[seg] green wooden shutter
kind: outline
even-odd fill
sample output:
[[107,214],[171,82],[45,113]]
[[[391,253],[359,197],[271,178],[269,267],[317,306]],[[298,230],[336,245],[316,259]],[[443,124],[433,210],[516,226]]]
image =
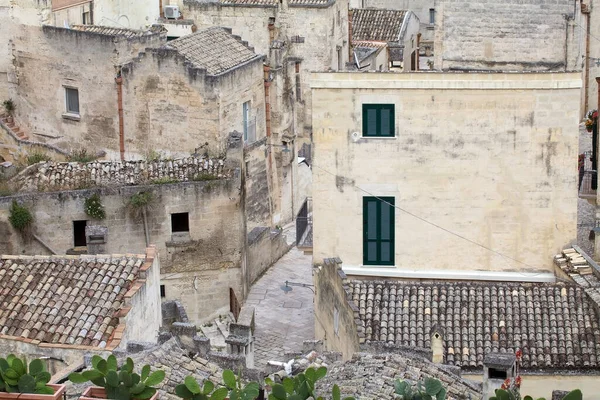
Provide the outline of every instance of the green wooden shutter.
[[394,265],[395,210],[394,206],[395,202],[394,197],[363,197],[363,265]]
[[395,137],[395,109],[393,104],[363,104],[362,116],[363,120],[363,136],[368,137]]

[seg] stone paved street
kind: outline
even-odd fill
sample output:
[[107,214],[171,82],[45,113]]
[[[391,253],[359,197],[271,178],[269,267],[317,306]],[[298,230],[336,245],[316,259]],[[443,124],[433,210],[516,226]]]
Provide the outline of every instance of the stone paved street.
[[314,338],[313,293],[311,289],[293,286],[293,290],[286,293],[281,288],[286,280],[296,283],[312,284],[312,274],[311,269],[312,257],[303,253],[294,247],[261,277],[252,287],[246,305],[254,305],[256,310],[255,319],[256,326],[255,335],[255,364],[257,368],[264,367],[268,360],[286,361],[284,353],[301,350],[303,341]]

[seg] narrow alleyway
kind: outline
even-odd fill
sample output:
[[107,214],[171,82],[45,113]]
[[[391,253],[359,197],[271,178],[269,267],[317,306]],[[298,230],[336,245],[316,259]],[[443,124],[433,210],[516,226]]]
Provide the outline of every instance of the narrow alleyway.
[[286,280],[296,283],[303,283],[312,285],[312,275],[311,271],[312,257],[303,253],[294,247],[264,274],[251,288],[250,293],[245,304],[255,306],[255,364],[257,368],[264,367],[269,360],[288,361],[283,355],[288,352],[300,351],[304,340],[314,339],[313,295],[312,288],[298,287],[294,286],[291,291],[285,291],[281,289]]
[[[593,242],[589,240],[589,236],[590,230],[594,228],[595,222],[595,206],[591,204],[585,199],[578,198],[577,238],[576,243],[587,253],[593,257]],[[580,126],[579,141],[579,153],[591,152],[592,146],[592,137],[591,133],[587,132],[583,124]],[[588,154],[586,162],[590,163]]]

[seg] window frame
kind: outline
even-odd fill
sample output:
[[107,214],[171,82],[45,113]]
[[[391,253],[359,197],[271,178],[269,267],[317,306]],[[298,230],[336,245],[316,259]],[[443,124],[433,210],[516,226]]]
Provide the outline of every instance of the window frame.
[[[80,116],[80,108],[81,110],[80,104],[79,93],[78,88],[70,86],[63,86],[65,90],[65,106],[66,114]],[[69,97],[70,99],[69,92],[71,91],[75,91],[77,95],[77,111],[71,110],[69,104]]]
[[429,11],[429,23],[430,25],[434,25],[435,23],[435,10],[434,8],[430,8]]
[[[363,196],[363,265],[368,266],[395,266],[395,197],[385,196]],[[368,203],[376,200],[377,208],[376,206],[377,228],[376,239],[368,239],[367,226],[368,228]],[[390,222],[389,229],[390,235],[389,239],[381,239],[381,205],[386,203],[384,202],[391,204],[392,209],[390,215]],[[367,251],[369,241],[377,243],[377,256],[375,261],[369,261]],[[390,243],[390,261],[381,261],[381,243],[385,243]]]
[[250,118],[251,108],[251,104],[250,100],[249,100],[242,103],[243,135],[244,143],[248,143],[249,139]]
[[[362,137],[367,138],[396,138],[395,125],[395,104],[371,103],[362,103]],[[385,135],[381,132],[381,110],[389,110],[390,112],[389,120],[390,130],[389,134]],[[369,122],[367,116],[369,110],[376,110],[377,113],[376,118],[376,134],[372,135],[368,132]]]

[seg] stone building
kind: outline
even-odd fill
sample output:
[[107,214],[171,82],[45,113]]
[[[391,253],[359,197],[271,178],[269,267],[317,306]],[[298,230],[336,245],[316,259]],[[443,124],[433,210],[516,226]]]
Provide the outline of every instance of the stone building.
[[393,10],[407,10],[413,12],[416,16],[419,22],[418,32],[420,35],[418,47],[420,59],[419,69],[431,69],[433,65],[434,33],[436,17],[435,0],[350,0],[350,9],[363,9],[368,8],[372,9]]
[[579,73],[478,73],[464,74],[442,73],[320,73],[312,77],[314,113],[313,120],[315,148],[313,178],[313,241],[314,263],[330,256],[341,257],[346,274],[405,278],[554,281],[553,255],[576,237],[577,178],[572,165],[577,153],[580,77]]
[[[352,9],[351,14],[352,34],[351,32],[352,46],[356,55],[356,49],[371,48],[377,53],[368,70],[382,71],[395,67],[402,71],[414,71],[419,69],[418,40],[419,21],[412,11],[398,10],[366,9]],[[382,45],[385,49],[383,60],[379,61]],[[364,70],[368,62],[363,59],[362,66],[358,66],[360,70]]]
[[53,373],[80,363],[84,355],[89,353],[104,354],[117,349],[124,350],[129,341],[156,342],[161,323],[159,283],[160,264],[154,248],[148,248],[145,255],[51,256],[15,256],[3,255],[0,259],[0,279],[3,289],[0,294],[0,347],[2,354],[13,354],[30,357],[49,357],[49,370]]
[[584,32],[581,28],[581,2],[570,0],[527,0],[520,2],[501,2],[472,1],[464,3],[450,0],[437,0],[435,6],[434,69],[439,70],[547,71],[580,71],[582,67],[583,45]]
[[[262,63],[262,57],[223,28],[210,28],[166,45],[165,32],[159,27],[149,31],[140,31],[94,26],[76,26],[72,29],[44,26],[43,29],[31,28],[28,36],[15,43],[15,73],[20,79],[11,90],[16,106],[15,119],[31,138],[69,150],[84,148],[93,154],[102,151],[107,153],[109,158],[138,158],[152,152],[182,155],[199,152],[217,156],[224,152],[228,134],[235,130],[245,133],[248,143],[265,137],[265,108]],[[45,79],[41,79],[40,72],[45,70]]]

